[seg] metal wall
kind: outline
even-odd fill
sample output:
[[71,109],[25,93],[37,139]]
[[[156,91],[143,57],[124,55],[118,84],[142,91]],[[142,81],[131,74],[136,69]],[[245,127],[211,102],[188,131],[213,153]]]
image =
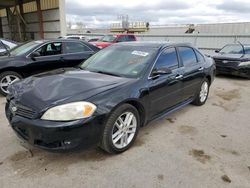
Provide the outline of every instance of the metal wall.
[[[221,48],[225,45],[239,42],[247,44],[250,44],[250,34],[248,35],[227,35],[201,34],[191,34],[171,35],[148,35],[138,34],[136,36],[139,41],[157,41],[178,42],[185,42],[190,43],[202,50],[209,53],[210,52]],[[97,34],[83,34],[90,37],[99,37],[105,35],[104,34]]]
[[[56,38],[62,35],[66,35],[65,11],[64,8],[65,0],[42,0],[40,1],[42,14],[43,34],[44,38]],[[23,17],[26,23],[25,29],[25,33],[27,40],[34,39],[40,39],[41,37],[41,30],[39,24],[39,15],[37,11],[37,5],[35,1],[23,4],[23,13],[24,11]],[[2,22],[3,37],[6,38],[11,39],[10,27],[6,14],[6,12],[3,8],[0,12],[0,15]]]

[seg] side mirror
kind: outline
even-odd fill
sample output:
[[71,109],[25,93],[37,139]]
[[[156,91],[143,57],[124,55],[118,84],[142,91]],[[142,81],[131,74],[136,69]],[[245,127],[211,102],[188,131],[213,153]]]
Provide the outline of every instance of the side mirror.
[[159,77],[160,75],[171,74],[172,72],[172,70],[171,69],[162,67],[163,68],[155,69],[152,71],[152,77]]
[[215,53],[219,53],[219,50],[215,50]]
[[30,57],[33,59],[42,55],[38,52],[34,52],[30,54]]

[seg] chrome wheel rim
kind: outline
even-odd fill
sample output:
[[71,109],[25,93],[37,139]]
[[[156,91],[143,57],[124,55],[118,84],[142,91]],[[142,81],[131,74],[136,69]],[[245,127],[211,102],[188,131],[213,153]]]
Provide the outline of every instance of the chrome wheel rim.
[[20,78],[14,75],[8,75],[4,77],[3,77],[0,82],[0,86],[1,90],[5,92],[5,93],[9,93],[8,90],[8,86],[9,86],[15,82],[20,80]]
[[208,95],[208,89],[209,87],[207,82],[206,81],[204,82],[203,83],[201,87],[200,96],[200,102],[204,102],[206,99]]
[[112,140],[113,144],[116,148],[120,149],[124,148],[130,144],[134,137],[136,132],[137,126],[137,121],[135,115],[131,112],[125,112],[117,118],[116,122],[114,124],[112,132]]

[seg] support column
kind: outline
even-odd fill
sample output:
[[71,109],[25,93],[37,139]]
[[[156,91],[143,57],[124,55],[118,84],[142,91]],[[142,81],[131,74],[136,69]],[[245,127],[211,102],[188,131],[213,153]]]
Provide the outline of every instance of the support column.
[[[23,0],[18,0],[19,8],[21,17],[22,17],[23,20],[24,18],[23,3]],[[26,31],[25,24],[23,23],[21,23],[22,35],[22,41],[25,41],[26,39]]]
[[43,17],[41,9],[41,4],[40,0],[36,0],[37,8],[37,12],[39,24],[39,28],[40,38],[43,39],[44,39],[44,28],[43,21]]
[[3,34],[2,21],[2,17],[0,17],[0,37],[3,38]]
[[59,2],[59,7],[60,23],[60,32],[61,30],[60,34],[61,36],[65,36],[67,34],[66,21],[65,6],[65,0],[58,0]]

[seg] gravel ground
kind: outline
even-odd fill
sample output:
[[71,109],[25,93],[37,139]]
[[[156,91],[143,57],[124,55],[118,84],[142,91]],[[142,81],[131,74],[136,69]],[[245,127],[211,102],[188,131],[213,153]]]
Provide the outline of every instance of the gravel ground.
[[161,120],[153,122],[141,129],[136,143],[130,150],[122,154],[114,156],[106,154],[96,147],[88,150],[75,153],[60,154],[58,153],[51,153],[35,148],[25,149],[17,138],[9,126],[4,114],[4,108],[5,100],[2,96],[0,99],[0,121],[1,125],[0,138],[0,188],[11,187],[25,188],[34,187],[75,187],[141,187],[145,188],[160,187],[191,187],[189,188],[212,187],[219,188],[221,187],[246,188],[250,187],[250,84],[249,80],[234,78],[218,77],[212,86],[209,98],[205,106],[199,107],[190,105],[179,111]]

